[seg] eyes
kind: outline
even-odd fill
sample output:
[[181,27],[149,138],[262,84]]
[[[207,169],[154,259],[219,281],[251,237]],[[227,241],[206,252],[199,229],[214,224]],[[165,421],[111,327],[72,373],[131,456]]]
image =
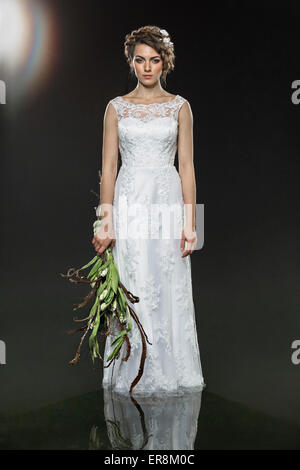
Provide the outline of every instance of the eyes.
[[[134,60],[138,63],[144,62],[143,61],[143,59],[137,58]],[[154,64],[155,63],[159,63],[160,61],[160,59],[156,58],[158,59],[153,59]]]

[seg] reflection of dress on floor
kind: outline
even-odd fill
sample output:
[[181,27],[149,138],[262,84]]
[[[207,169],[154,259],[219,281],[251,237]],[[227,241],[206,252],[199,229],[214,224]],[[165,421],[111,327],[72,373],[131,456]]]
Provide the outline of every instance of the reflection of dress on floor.
[[198,427],[198,421],[201,407],[202,391],[191,393],[187,393],[183,396],[168,398],[165,400],[146,400],[136,406],[129,398],[119,400],[114,398],[114,394],[110,390],[104,389],[104,412],[109,440],[113,449],[130,450],[128,449],[141,450],[194,450]]
[[[134,396],[146,396],[155,394],[180,395],[186,389],[202,390],[206,385],[203,379],[197,335],[192,289],[191,266],[190,256],[181,258],[180,242],[181,230],[183,226],[183,198],[181,180],[174,163],[177,147],[178,123],[178,114],[181,106],[186,100],[179,95],[165,103],[134,104],[119,96],[110,101],[117,113],[118,121],[119,146],[122,162],[116,181],[113,204],[113,220],[116,237],[113,253],[121,281],[129,291],[140,299],[139,303],[130,304],[137,314],[152,345],[147,344],[147,355],[143,376],[133,390]],[[121,357],[104,370],[103,387],[112,386],[115,392],[127,394],[134,379],[138,373],[142,349],[140,334],[136,324],[132,318],[132,330],[129,334],[131,345],[131,355],[127,362],[121,360],[125,353],[124,344],[121,350]],[[149,207],[154,205],[180,208],[179,212],[175,210],[172,225],[171,234],[166,238],[163,231],[166,224],[163,217],[153,217]],[[107,336],[104,355],[106,365],[108,356],[113,349],[111,344],[119,331],[116,323],[112,335]],[[127,237],[118,236],[124,228],[124,211],[120,209],[125,200],[127,208]],[[136,211],[130,211],[136,203],[142,204],[143,210],[148,209],[146,219]],[[160,234],[155,239],[149,231],[149,227]]]

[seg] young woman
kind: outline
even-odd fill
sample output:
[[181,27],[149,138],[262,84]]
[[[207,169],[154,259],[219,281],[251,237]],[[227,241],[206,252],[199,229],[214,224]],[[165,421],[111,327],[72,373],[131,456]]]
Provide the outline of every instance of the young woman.
[[[152,345],[147,344],[147,354],[143,376],[133,390],[133,394],[138,396],[161,395],[181,395],[187,390],[202,390],[206,385],[203,378],[198,343],[193,300],[190,257],[196,246],[195,217],[196,191],[193,160],[193,117],[189,102],[180,95],[168,93],[161,85],[169,71],[174,69],[174,46],[167,31],[155,26],[144,26],[125,35],[125,54],[131,70],[137,77],[137,87],[127,95],[115,97],[107,104],[104,121],[100,207],[104,222],[93,239],[94,248],[99,255],[111,244],[120,279],[127,289],[140,299],[138,303],[130,304],[137,314]],[[104,368],[103,387],[112,387],[115,393],[127,394],[138,371],[142,352],[142,343],[137,325],[133,321],[130,335],[131,353],[128,361],[116,360],[112,366]],[[105,360],[113,349],[111,344],[115,337],[114,333],[106,338]],[[118,149],[123,161],[117,177]],[[178,151],[179,173],[173,163]]]

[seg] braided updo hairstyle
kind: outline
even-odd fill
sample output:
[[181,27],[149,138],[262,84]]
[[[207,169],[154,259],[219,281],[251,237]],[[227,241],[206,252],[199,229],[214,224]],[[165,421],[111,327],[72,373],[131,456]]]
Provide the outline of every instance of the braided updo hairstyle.
[[134,74],[134,70],[132,66],[132,61],[134,56],[134,52],[136,44],[145,44],[156,50],[158,54],[160,54],[163,64],[161,80],[165,85],[166,81],[166,77],[169,72],[174,69],[175,60],[174,47],[166,30],[164,30],[156,26],[147,25],[134,30],[125,36],[124,49],[125,56],[130,68],[130,72]]

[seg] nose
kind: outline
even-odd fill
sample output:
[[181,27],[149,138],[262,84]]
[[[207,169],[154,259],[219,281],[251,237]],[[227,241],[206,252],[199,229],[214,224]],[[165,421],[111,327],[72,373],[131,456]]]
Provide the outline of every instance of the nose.
[[151,72],[150,62],[149,64],[145,63],[144,71],[147,72]]

